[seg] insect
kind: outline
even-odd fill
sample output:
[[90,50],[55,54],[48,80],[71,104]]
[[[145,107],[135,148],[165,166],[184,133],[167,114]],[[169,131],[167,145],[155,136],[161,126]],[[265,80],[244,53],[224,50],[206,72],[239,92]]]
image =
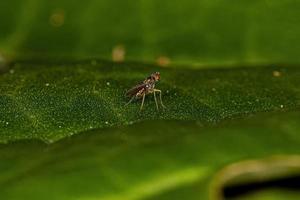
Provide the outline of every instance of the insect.
[[142,103],[140,107],[140,112],[143,108],[145,97],[148,93],[149,94],[153,93],[156,106],[157,110],[159,110],[159,106],[158,105],[156,96],[156,92],[159,93],[160,101],[162,107],[165,108],[165,107],[162,101],[162,94],[161,90],[155,89],[155,83],[160,80],[160,73],[158,72],[154,72],[156,73],[153,73],[148,77],[141,83],[135,86],[126,92],[126,96],[131,98],[129,102],[126,105],[130,104],[133,100],[140,99],[142,99]]

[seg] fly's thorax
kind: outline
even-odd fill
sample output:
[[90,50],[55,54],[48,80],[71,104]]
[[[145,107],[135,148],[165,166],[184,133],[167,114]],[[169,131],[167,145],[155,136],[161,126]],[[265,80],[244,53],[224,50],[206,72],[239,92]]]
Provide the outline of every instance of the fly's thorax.
[[154,90],[155,86],[155,82],[148,82],[150,83],[146,84],[145,89],[146,89],[146,93],[152,93]]

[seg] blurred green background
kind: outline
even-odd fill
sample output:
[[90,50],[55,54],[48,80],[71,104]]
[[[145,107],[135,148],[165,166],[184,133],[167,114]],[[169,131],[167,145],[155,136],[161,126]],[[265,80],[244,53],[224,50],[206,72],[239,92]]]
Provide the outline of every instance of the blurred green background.
[[182,65],[186,64],[200,66],[211,66],[220,65],[233,66],[267,64],[296,64],[300,62],[300,28],[299,24],[300,16],[300,2],[296,0],[201,0],[197,1],[193,0],[100,0],[71,1],[67,0],[2,0],[0,4],[0,52],[12,59],[16,58],[23,59],[54,59],[71,60],[95,57],[105,59],[111,59],[113,49],[122,46],[126,54],[126,60],[134,61],[153,62],[163,61]]

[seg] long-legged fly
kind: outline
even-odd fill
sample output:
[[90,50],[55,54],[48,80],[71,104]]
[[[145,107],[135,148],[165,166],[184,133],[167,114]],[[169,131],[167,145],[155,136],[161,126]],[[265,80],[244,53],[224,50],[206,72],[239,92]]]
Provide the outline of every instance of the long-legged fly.
[[162,107],[165,108],[165,107],[162,101],[162,94],[161,90],[157,89],[155,89],[155,83],[160,80],[160,73],[158,72],[154,72],[156,73],[153,73],[148,77],[141,83],[135,86],[126,92],[126,96],[131,98],[129,102],[126,105],[130,104],[133,100],[140,99],[142,99],[142,103],[140,107],[140,110],[144,109],[143,108],[145,97],[148,93],[149,94],[153,93],[156,106],[157,110],[159,110],[159,107],[157,102],[156,93],[157,92],[159,93],[160,101]]

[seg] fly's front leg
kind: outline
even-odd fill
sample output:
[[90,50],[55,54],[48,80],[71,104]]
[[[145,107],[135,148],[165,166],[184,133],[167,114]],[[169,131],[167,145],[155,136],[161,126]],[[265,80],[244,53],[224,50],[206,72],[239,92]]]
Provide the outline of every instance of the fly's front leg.
[[160,102],[163,108],[165,108],[167,107],[163,104],[162,99],[162,94],[161,90],[155,89],[154,88],[154,93],[157,92],[159,92],[160,96]]
[[157,110],[159,110],[159,109],[156,97],[155,91],[153,92],[154,98],[156,105]]

